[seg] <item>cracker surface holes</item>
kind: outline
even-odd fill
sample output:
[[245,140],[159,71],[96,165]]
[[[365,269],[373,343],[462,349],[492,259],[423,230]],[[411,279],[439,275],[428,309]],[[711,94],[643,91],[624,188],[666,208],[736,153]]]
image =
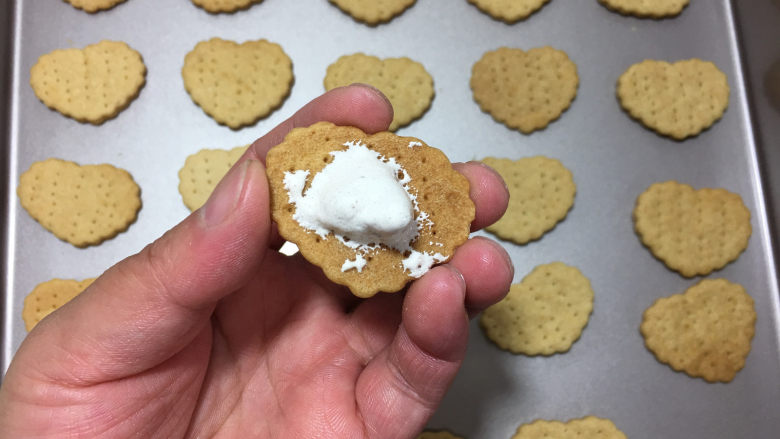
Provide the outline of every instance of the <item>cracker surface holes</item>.
[[97,125],[118,115],[139,93],[145,82],[146,69],[140,54],[123,42],[109,41],[102,41],[82,49],[60,49],[41,56],[30,71],[30,85],[39,99],[50,108],[81,122],[88,122]]
[[500,173],[507,185],[510,195],[508,206],[504,216],[495,223],[484,229],[500,238],[522,244],[538,239],[545,233],[555,227],[557,223],[563,220],[573,205],[576,189],[572,174],[559,160],[541,156],[515,160],[488,157],[481,161]]
[[265,40],[249,41],[239,44],[235,42],[212,37],[211,40],[200,42],[185,57],[182,75],[185,87],[195,103],[218,122],[235,129],[254,124],[260,119],[268,115],[282,104],[289,94],[293,80],[292,62],[280,45]]
[[381,91],[390,101],[394,110],[394,117],[388,130],[394,131],[421,117],[429,108],[434,96],[433,78],[426,70],[423,65],[406,57],[381,59],[376,57],[359,53],[342,56],[327,68],[324,84],[326,90],[357,83],[365,83],[373,86]]
[[635,229],[642,242],[653,254],[670,268],[687,277],[706,275],[737,259],[746,248],[751,234],[750,213],[739,195],[720,188],[715,189],[707,188],[696,190],[689,185],[671,181],[653,184],[638,197],[633,214]]
[[705,279],[682,293],[659,299],[644,312],[640,330],[646,346],[660,362],[667,364],[675,370],[684,372],[692,377],[699,377],[711,382],[730,382],[744,365],[749,352],[755,329],[756,314],[753,300],[741,285],[722,279]]
[[94,281],[94,277],[80,281],[69,279],[53,279],[39,284],[25,297],[23,306],[22,315],[27,331],[31,331],[42,319],[71,300],[87,288]]
[[488,338],[500,348],[517,354],[534,355],[550,355],[568,351],[572,345],[580,336],[588,321],[593,308],[594,294],[589,281],[577,268],[559,262],[555,262],[537,267],[518,284],[513,284],[505,298],[483,312],[480,319],[480,325]]
[[108,164],[92,165],[81,165],[71,162],[53,158],[33,163],[30,168],[21,175],[17,192],[21,204],[29,214],[45,228],[61,239],[79,247],[99,244],[125,230],[134,222],[141,206],[140,189],[128,172]]
[[543,420],[537,420],[531,423],[521,425],[511,439],[569,439],[626,439],[626,435],[616,427],[614,423],[610,420],[592,416],[588,416],[583,418],[571,420],[567,422]]
[[192,211],[197,210],[207,201],[210,195],[224,176],[243,154],[249,146],[240,146],[229,150],[219,149],[204,149],[187,157],[183,166],[178,173],[179,179],[179,184],[178,188],[185,206]]
[[526,52],[521,49],[503,47],[496,50],[487,52],[473,65],[470,84],[474,99],[483,111],[491,114],[493,118],[509,127],[527,134],[546,127],[549,123],[558,118],[570,105],[576,95],[579,81],[576,66],[563,51],[548,47],[535,48]]
[[617,93],[621,106],[632,117],[647,127],[663,135],[679,140],[695,136],[712,125],[721,118],[728,105],[730,91],[726,75],[711,62],[697,59],[691,59],[672,63],[654,60],[646,60],[630,67],[618,78]]

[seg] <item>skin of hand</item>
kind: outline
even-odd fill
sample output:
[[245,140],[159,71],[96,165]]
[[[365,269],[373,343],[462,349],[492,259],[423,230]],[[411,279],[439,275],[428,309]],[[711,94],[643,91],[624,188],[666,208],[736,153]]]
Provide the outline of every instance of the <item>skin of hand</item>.
[[[326,279],[319,268],[307,263],[300,255],[286,256],[276,251],[281,243],[270,218],[268,185],[264,167],[264,154],[292,128],[324,120],[343,125],[354,125],[370,133],[386,129],[392,119],[392,108],[382,94],[369,86],[353,85],[320,96],[252,145],[214,191],[207,204],[138,253],[111,267],[80,295],[38,324],[16,353],[0,389],[0,438],[165,438],[188,437],[269,438],[411,438],[421,430],[444,396],[465,355],[469,317],[503,298],[511,283],[514,268],[506,252],[491,240],[475,237],[459,248],[448,263],[432,269],[402,292],[361,300]],[[478,162],[453,165],[469,179],[476,210],[473,231],[496,221],[505,211],[509,193],[498,175]]]

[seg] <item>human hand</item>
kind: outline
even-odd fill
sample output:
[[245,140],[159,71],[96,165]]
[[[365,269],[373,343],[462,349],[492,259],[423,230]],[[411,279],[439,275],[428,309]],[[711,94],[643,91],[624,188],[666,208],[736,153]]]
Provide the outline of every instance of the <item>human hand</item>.
[[[461,364],[467,344],[468,318],[504,297],[514,272],[508,255],[498,244],[483,238],[472,238],[459,248],[448,263],[434,268],[409,286],[405,293],[381,294],[365,301],[352,296],[346,288],[328,282],[319,268],[306,262],[300,255],[286,256],[276,251],[281,243],[270,220],[268,184],[263,163],[266,152],[294,127],[325,120],[341,125],[353,125],[370,134],[388,128],[393,109],[381,94],[366,86],[351,86],[333,90],[316,99],[252,145],[214,191],[206,205],[136,255],[127,258],[105,272],[86,291],[38,324],[19,348],[0,389],[0,437],[112,437],[409,438],[418,433],[439,404]],[[508,194],[498,175],[475,162],[454,165],[469,180],[476,209],[473,231],[497,220],[506,208]]]

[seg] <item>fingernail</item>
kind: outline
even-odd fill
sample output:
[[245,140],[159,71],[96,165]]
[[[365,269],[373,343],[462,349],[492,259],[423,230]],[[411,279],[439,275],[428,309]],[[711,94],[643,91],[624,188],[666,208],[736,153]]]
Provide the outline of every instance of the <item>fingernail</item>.
[[392,107],[392,104],[389,99],[382,91],[375,87],[369,84],[365,83],[353,83],[349,86],[353,86],[362,87],[366,89],[367,89],[376,95],[382,98],[386,103]]
[[479,165],[493,173],[496,177],[497,176],[502,183],[508,194],[509,190],[508,185],[501,175],[493,168],[490,166],[484,163],[479,161],[475,161],[475,163],[479,164]]
[[213,227],[225,221],[235,209],[241,196],[243,189],[247,174],[247,170],[251,160],[246,160],[238,166],[232,168],[218,184],[201,210],[201,214],[204,222],[207,227]]

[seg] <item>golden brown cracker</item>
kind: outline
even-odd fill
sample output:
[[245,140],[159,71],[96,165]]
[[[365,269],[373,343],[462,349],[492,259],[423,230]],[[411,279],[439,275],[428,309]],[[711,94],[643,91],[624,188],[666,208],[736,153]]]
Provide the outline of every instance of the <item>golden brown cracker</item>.
[[669,267],[687,277],[706,275],[736,259],[747,246],[752,231],[750,223],[750,212],[744,204],[740,196],[723,189],[706,188],[697,190],[690,186],[673,181],[653,184],[638,197],[633,214],[635,229],[643,244],[659,259]]
[[26,330],[30,331],[45,317],[71,300],[87,288],[95,279],[92,278],[81,281],[70,279],[54,279],[38,284],[25,298],[22,313],[22,317],[25,323]]
[[111,41],[102,41],[82,49],[60,49],[41,56],[30,71],[30,84],[38,98],[50,108],[79,121],[99,124],[118,115],[139,93],[145,82],[146,69],[140,54],[123,42]]
[[453,169],[447,157],[439,150],[426,145],[419,139],[399,136],[386,132],[369,135],[354,127],[339,127],[324,121],[305,128],[298,128],[291,131],[282,143],[270,150],[266,159],[271,195],[272,214],[282,237],[298,245],[303,256],[312,263],[321,267],[329,279],[336,283],[348,286],[355,296],[369,297],[381,291],[388,292],[398,291],[412,278],[402,265],[405,255],[397,250],[383,245],[367,254],[367,263],[360,272],[354,269],[342,271],[343,262],[356,259],[356,251],[346,246],[329,234],[323,239],[315,233],[306,230],[294,219],[295,205],[290,202],[283,180],[286,172],[308,169],[310,180],[325,167],[331,159],[330,152],[348,149],[345,143],[359,141],[388,159],[393,158],[402,166],[411,178],[409,186],[416,195],[419,210],[428,214],[432,224],[422,228],[412,245],[413,250],[431,254],[438,253],[449,259],[456,247],[466,241],[475,212],[469,193],[468,180]]
[[631,15],[639,17],[660,18],[675,16],[679,14],[688,4],[690,0],[654,0],[650,1],[646,0],[599,0],[599,2],[611,10],[626,15]]
[[480,319],[480,324],[487,337],[499,347],[517,354],[536,355],[549,355],[568,351],[573,343],[579,338],[588,321],[593,308],[594,294],[589,281],[578,269],[559,262],[555,262],[537,267],[518,284],[513,284],[505,298],[484,311]]
[[620,77],[617,84],[617,93],[621,106],[632,117],[647,127],[661,134],[680,140],[697,135],[720,119],[728,106],[729,94],[729,87],[726,75],[710,62],[697,59],[691,59],[672,63],[654,60],[647,60],[630,66]]
[[626,439],[626,435],[616,427],[612,421],[608,419],[599,418],[594,416],[589,416],[578,419],[571,420],[567,422],[542,420],[537,420],[528,424],[521,425],[511,439]]
[[293,80],[292,62],[280,45],[265,40],[249,41],[239,44],[235,42],[216,38],[200,42],[186,55],[182,72],[185,87],[195,103],[218,122],[235,129],[254,124],[280,106],[289,94]]
[[178,188],[184,203],[191,211],[197,210],[205,203],[219,182],[246,150],[249,146],[241,146],[229,150],[219,149],[203,149],[194,154],[188,156],[178,174],[180,182]]
[[378,24],[387,22],[399,15],[414,4],[416,0],[374,0],[370,1],[360,0],[328,0],[333,4],[357,20],[373,26]]
[[427,430],[422,432],[418,435],[416,439],[464,439],[460,436],[458,436],[448,431],[442,430],[435,431],[431,430]]
[[21,204],[29,214],[45,228],[59,238],[79,247],[99,244],[125,230],[134,222],[141,206],[140,189],[128,172],[108,164],[92,165],[81,165],[68,161],[53,158],[33,163],[28,170],[21,175],[17,192]]
[[225,12],[229,13],[248,8],[254,4],[262,2],[262,0],[191,0],[196,5],[211,13],[220,13]]
[[640,330],[645,340],[645,344],[660,362],[667,364],[675,370],[684,372],[693,377],[700,377],[710,382],[730,382],[743,366],[750,350],[755,328],[756,314],[753,300],[741,285],[722,279],[705,279],[682,293],[659,299],[644,312]]
[[513,23],[519,20],[526,18],[550,1],[548,0],[467,0],[472,4],[476,6],[481,10],[496,19],[504,21],[508,23]]
[[570,105],[576,95],[579,81],[576,66],[563,51],[548,47],[535,48],[527,51],[515,48],[502,47],[496,50],[487,52],[473,65],[470,83],[474,99],[482,110],[492,115],[494,119],[526,134],[545,127],[560,116]]
[[343,56],[328,67],[324,81],[324,85],[327,90],[356,83],[363,83],[371,85],[380,90],[390,101],[394,110],[394,117],[388,130],[394,131],[400,127],[404,126],[421,117],[430,107],[434,94],[433,80],[422,64],[405,57],[382,59],[360,53]]
[[497,222],[484,229],[494,234],[500,238],[523,244],[539,238],[566,217],[574,202],[576,187],[571,173],[560,161],[542,156],[513,160],[488,157],[481,161],[498,172],[504,180],[508,188],[510,196],[506,212]]
[[126,0],[63,0],[76,8],[81,9],[85,11],[90,13],[94,13],[103,10],[110,9]]

